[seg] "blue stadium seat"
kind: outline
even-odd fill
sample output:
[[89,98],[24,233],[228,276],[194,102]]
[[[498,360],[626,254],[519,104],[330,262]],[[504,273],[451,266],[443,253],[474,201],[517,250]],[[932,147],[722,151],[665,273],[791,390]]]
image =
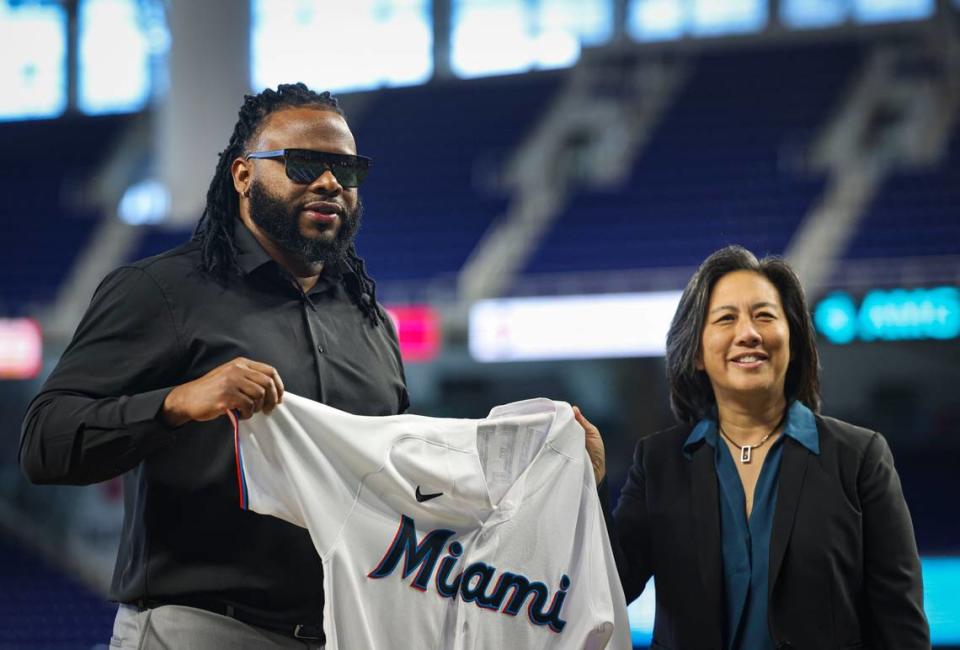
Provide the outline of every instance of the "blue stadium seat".
[[524,269],[525,274],[558,273],[695,266],[722,243],[739,243],[759,254],[782,254],[796,228],[823,187],[823,178],[804,177],[792,161],[810,142],[838,102],[861,54],[856,45],[830,44],[702,54],[692,75],[637,160],[624,187],[607,190],[578,190]]
[[896,172],[885,181],[869,206],[844,256],[845,260],[940,256],[960,256],[960,128],[953,135],[944,159],[933,168]]
[[170,229],[158,227],[145,227],[139,243],[130,257],[130,261],[138,260],[156,255],[180,245],[189,240],[192,235],[196,224],[191,224],[188,228]]
[[36,307],[53,301],[58,288],[70,271],[77,256],[84,248],[101,215],[97,211],[75,205],[72,194],[78,191],[105,158],[130,117],[67,118],[58,120],[0,124],[4,173],[0,177],[0,279],[0,315],[16,316],[30,313]]
[[0,591],[0,650],[86,650],[99,644],[104,648],[109,641],[117,606],[110,603],[58,569],[54,568],[14,541],[0,537],[0,574],[3,578]]
[[376,280],[426,280],[458,272],[492,221],[506,210],[507,195],[484,190],[483,169],[505,162],[542,115],[560,85],[563,73],[549,72],[379,91],[358,118],[352,121],[360,152],[375,159],[369,180],[361,193],[365,206],[364,227],[358,238],[358,246]]

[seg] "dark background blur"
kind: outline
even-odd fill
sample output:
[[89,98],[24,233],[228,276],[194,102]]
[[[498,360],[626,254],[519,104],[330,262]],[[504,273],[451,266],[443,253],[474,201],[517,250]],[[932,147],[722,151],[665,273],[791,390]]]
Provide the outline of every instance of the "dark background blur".
[[[244,93],[295,80],[339,94],[362,153],[376,160],[362,195],[366,210],[358,248],[399,323],[414,413],[480,418],[495,404],[541,395],[577,403],[604,434],[614,495],[622,484],[636,438],[671,425],[662,357],[663,322],[692,271],[713,249],[731,243],[787,258],[801,275],[819,331],[825,413],[883,432],[894,452],[923,556],[928,614],[937,644],[960,645],[960,541],[957,503],[960,442],[960,2],[951,0],[6,0],[0,4],[0,441],[0,648],[105,648],[115,608],[104,600],[123,514],[118,480],[83,488],[30,486],[16,464],[23,411],[60,355],[100,279],[115,266],[162,251],[191,236],[220,150],[225,147]],[[638,648],[650,640],[651,590],[630,608]],[[538,322],[535,310],[561,304],[563,317]]]

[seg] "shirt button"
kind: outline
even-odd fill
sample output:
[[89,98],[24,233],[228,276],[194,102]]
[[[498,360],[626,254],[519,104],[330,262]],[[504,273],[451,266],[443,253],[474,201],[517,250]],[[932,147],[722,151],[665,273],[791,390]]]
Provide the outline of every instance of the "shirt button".
[[322,346],[323,345],[317,345],[317,351],[322,354],[323,352],[324,354],[324,350]]

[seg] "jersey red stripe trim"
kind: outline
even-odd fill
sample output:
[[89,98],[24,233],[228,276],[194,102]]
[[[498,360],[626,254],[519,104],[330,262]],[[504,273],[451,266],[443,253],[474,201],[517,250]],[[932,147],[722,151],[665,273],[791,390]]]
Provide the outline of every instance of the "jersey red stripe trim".
[[241,509],[248,510],[248,497],[244,474],[242,458],[239,441],[239,420],[234,412],[228,410],[227,415],[231,422],[234,430],[234,443],[235,459],[239,500]]

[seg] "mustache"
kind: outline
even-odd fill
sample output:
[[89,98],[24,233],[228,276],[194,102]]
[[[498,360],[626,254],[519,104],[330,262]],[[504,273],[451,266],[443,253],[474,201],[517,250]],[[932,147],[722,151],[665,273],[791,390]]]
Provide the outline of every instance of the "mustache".
[[348,216],[347,207],[338,201],[327,199],[311,199],[306,201],[300,206],[299,210],[311,210],[326,211],[333,209],[337,214],[343,218]]

